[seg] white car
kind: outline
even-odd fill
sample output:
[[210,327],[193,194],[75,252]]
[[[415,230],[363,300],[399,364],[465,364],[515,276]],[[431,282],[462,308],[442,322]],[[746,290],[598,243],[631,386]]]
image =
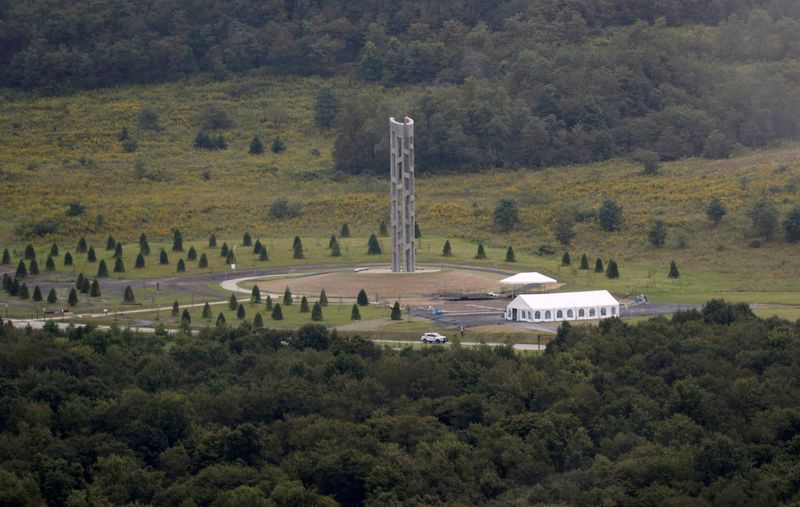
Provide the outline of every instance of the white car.
[[428,332],[422,334],[421,338],[421,342],[426,343],[447,343],[447,337],[438,333],[434,332]]

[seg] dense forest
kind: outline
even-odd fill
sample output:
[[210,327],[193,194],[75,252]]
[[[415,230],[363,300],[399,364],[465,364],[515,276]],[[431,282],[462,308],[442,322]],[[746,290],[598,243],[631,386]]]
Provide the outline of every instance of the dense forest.
[[161,2],[6,0],[0,2],[0,85],[43,93],[65,93],[78,89],[179,79],[198,74],[221,80],[232,73],[257,72],[348,77],[363,86],[338,87],[337,111],[336,128],[335,164],[339,170],[355,173],[383,170],[386,149],[385,116],[411,114],[422,132],[416,149],[420,170],[473,170],[495,166],[534,166],[585,162],[647,151],[667,160],[692,155],[723,158],[745,147],[759,147],[800,136],[800,4],[792,0],[542,1],[421,0],[404,2],[311,0],[208,2],[197,0],[170,0]]
[[140,335],[129,330],[73,328],[61,333],[54,325],[41,332],[0,327],[0,505],[194,505],[235,506],[458,504],[519,505],[771,505],[800,502],[797,470],[800,465],[800,325],[786,321],[755,319],[746,306],[711,300],[702,310],[679,313],[671,321],[660,317],[631,326],[613,318],[595,326],[574,326],[564,323],[544,354],[520,355],[505,347],[385,350],[357,337],[344,337],[312,324],[295,332],[223,327],[203,331],[200,336]]

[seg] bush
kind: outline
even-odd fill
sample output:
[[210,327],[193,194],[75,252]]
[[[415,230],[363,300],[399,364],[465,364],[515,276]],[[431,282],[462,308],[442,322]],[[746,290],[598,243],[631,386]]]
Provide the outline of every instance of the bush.
[[285,218],[292,218],[300,216],[301,212],[301,207],[299,203],[293,202],[289,202],[286,197],[279,197],[270,205],[269,213],[271,217],[280,219]]
[[217,105],[212,104],[203,108],[200,112],[197,118],[199,124],[202,128],[210,130],[221,130],[230,128],[234,124],[228,112]]
[[139,127],[146,130],[156,131],[160,131],[161,127],[159,123],[159,116],[156,110],[150,106],[144,106],[139,110],[138,121]]
[[311,320],[314,321],[323,321],[322,306],[319,301],[314,303],[311,314]]
[[390,316],[391,320],[401,320],[402,318],[402,314],[399,302],[396,301],[393,306],[391,310],[391,314]]
[[353,320],[361,320],[361,317],[359,308],[357,304],[353,304],[351,312],[351,315],[350,319]]
[[620,228],[622,221],[622,206],[620,206],[612,199],[606,198],[603,202],[598,212],[598,220],[604,231],[611,232],[615,231]]
[[452,256],[452,252],[451,245],[448,239],[446,241],[443,247],[442,255],[446,257],[448,257]]
[[586,254],[584,254],[586,253],[582,254],[580,262],[579,269],[584,270],[588,270],[589,268],[588,258]]
[[672,260],[670,264],[669,272],[668,273],[668,277],[674,279],[678,278],[680,276],[679,273],[677,266],[674,260]]
[[258,155],[264,153],[264,147],[262,142],[257,135],[253,137],[249,146],[249,154],[254,155]]
[[300,303],[300,313],[306,313],[310,311],[309,306],[308,300],[307,300],[306,296],[302,296]]
[[279,321],[283,319],[281,307],[280,303],[276,304],[272,310],[271,316],[272,320],[274,320]]
[[571,264],[571,258],[568,251],[565,251],[562,257],[561,266],[570,266]]
[[369,300],[367,295],[364,289],[361,289],[358,294],[356,303],[360,306],[366,306],[369,304]]
[[493,222],[496,229],[501,232],[508,232],[514,229],[520,222],[518,205],[515,199],[508,197],[506,197],[499,200],[494,211]]
[[515,255],[512,246],[508,246],[505,261],[508,262],[515,262]]
[[652,225],[650,230],[648,233],[648,239],[652,246],[659,248],[663,247],[666,242],[667,236],[667,232],[665,224],[662,220],[656,220]]
[[486,259],[487,257],[482,243],[479,243],[476,254],[475,259],[482,260]]
[[284,293],[283,297],[283,301],[284,305],[288,305],[287,306],[292,304],[293,298],[290,288],[287,286]]
[[273,153],[277,154],[282,152],[286,150],[286,146],[279,136],[276,136],[273,140],[270,148]]
[[618,267],[616,261],[610,259],[607,267],[606,276],[611,279],[619,278],[619,272]]
[[73,217],[83,215],[86,211],[87,207],[78,201],[72,201],[68,204],[68,208],[66,212],[67,215]]
[[375,234],[371,234],[368,240],[368,248],[367,255],[381,255],[381,248],[378,240]]
[[347,223],[344,223],[341,228],[340,235],[340,237],[345,238],[351,237],[350,236],[350,232],[349,227]]
[[594,272],[596,273],[600,273],[604,272],[604,268],[603,261],[599,258],[597,258],[595,264]]

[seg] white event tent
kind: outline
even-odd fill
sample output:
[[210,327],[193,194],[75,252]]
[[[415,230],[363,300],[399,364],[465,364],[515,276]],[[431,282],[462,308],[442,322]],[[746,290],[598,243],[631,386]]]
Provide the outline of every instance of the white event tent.
[[606,290],[541,294],[526,294],[517,296],[506,308],[505,319],[513,321],[542,322],[570,320],[588,320],[601,319],[619,315],[619,302]]
[[556,284],[557,280],[554,279],[541,274],[537,272],[523,272],[503,279],[498,282],[503,289],[509,289],[513,292],[515,288],[523,288],[528,287],[533,288],[548,284]]

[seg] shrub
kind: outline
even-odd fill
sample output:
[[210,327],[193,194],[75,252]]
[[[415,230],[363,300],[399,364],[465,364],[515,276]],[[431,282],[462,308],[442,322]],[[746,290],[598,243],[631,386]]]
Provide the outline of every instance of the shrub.
[[90,291],[91,285],[89,281],[88,277],[87,277],[83,279],[81,286],[79,289],[80,292],[84,294],[88,294]]
[[28,275],[27,268],[23,260],[20,260],[15,273],[17,278],[23,278]]
[[277,135],[273,140],[270,147],[271,151],[276,154],[280,153],[286,150],[286,146],[283,140]]
[[273,303],[270,295],[268,293],[267,295],[265,305],[266,306],[266,310],[271,311],[273,308]]
[[310,311],[309,306],[308,300],[307,300],[306,296],[302,296],[300,304],[300,313],[306,313]]
[[121,243],[117,243],[115,249],[113,256],[113,257],[117,259],[121,259],[123,255],[123,248]]
[[162,248],[160,251],[159,256],[159,264],[162,265],[168,265],[169,263],[168,255],[166,251]]
[[508,262],[515,262],[515,255],[512,246],[508,246],[505,261]]
[[587,270],[589,269],[588,258],[586,254],[584,254],[586,253],[582,254],[580,262],[579,269],[583,270]]
[[139,241],[140,253],[145,256],[149,255],[150,253],[150,249],[148,241],[146,236],[143,232],[140,236]]
[[303,247],[298,237],[295,237],[296,240],[293,247],[293,258],[296,259],[303,259],[304,257]]
[[253,254],[259,254],[262,247],[261,241],[257,239],[254,245],[253,246]]
[[114,236],[109,235],[107,239],[106,249],[107,251],[114,250],[116,246],[116,240],[112,237]]
[[284,293],[283,297],[283,301],[284,305],[291,305],[293,300],[292,294],[290,288],[287,286]]
[[184,309],[181,315],[181,326],[185,329],[189,327],[191,323],[191,315],[188,309]]
[[35,258],[34,258],[30,260],[29,269],[29,271],[28,269],[30,275],[38,275],[39,273],[38,264]]
[[340,235],[340,237],[345,238],[351,237],[350,236],[350,232],[349,227],[347,223],[344,223],[341,228]]
[[670,264],[669,272],[668,273],[668,277],[674,279],[679,277],[679,272],[676,264],[674,260],[672,260]]
[[29,289],[25,283],[22,283],[17,294],[20,299],[29,299],[30,297]]
[[156,131],[160,131],[161,127],[159,123],[159,116],[156,110],[150,106],[144,106],[139,110],[138,121],[139,127],[146,130]]
[[659,248],[663,247],[666,242],[667,236],[667,232],[665,224],[661,219],[654,221],[648,234],[648,239],[652,246]]
[[452,252],[451,245],[448,239],[446,241],[443,247],[442,255],[446,257],[448,257],[452,256]]
[[599,258],[597,258],[595,264],[594,272],[596,273],[600,273],[604,272],[604,268],[603,261]]
[[171,313],[172,316],[178,316],[180,311],[180,307],[179,304],[177,300],[175,300],[172,306]]
[[[253,322],[253,329],[262,329],[264,325],[263,322],[263,318],[260,312],[257,312],[254,317]],[[313,319],[313,314],[312,317]]]
[[391,314],[390,316],[391,320],[401,320],[402,318],[402,314],[399,302],[396,301],[393,306],[391,310]]
[[773,238],[778,222],[778,215],[775,206],[770,202],[766,200],[762,200],[753,205],[749,212],[753,227],[756,233],[764,237],[765,241],[769,241]]
[[783,223],[784,229],[785,237],[788,242],[793,243],[800,241],[800,206],[795,206],[788,214]]
[[64,256],[64,266],[72,266],[73,264],[73,260],[72,255],[68,252],[66,252]]
[[243,236],[243,239],[242,246],[252,246],[252,239],[251,235],[247,232],[245,232]]
[[224,314],[220,312],[217,318],[215,323],[216,327],[224,327],[226,324],[226,320]]
[[214,233],[212,233],[209,237],[208,245],[210,248],[214,248],[217,246],[217,242],[216,237]]
[[259,257],[259,261],[268,261],[269,259],[268,252],[266,246],[262,245],[260,249]]
[[229,305],[228,305],[230,310],[235,310],[237,309],[239,304],[238,302],[235,294],[231,294],[230,298],[229,299]]
[[185,263],[183,259],[181,257],[177,263],[176,268],[176,272],[181,273],[185,272],[186,270]]
[[77,277],[76,281],[75,286],[77,289],[80,289],[83,283],[84,279],[84,275],[81,271]]
[[319,301],[314,303],[311,313],[311,320],[314,321],[323,321],[322,307]]
[[278,304],[275,304],[274,308],[272,310],[271,316],[272,320],[274,320],[279,321],[283,319],[282,310],[281,311],[281,306],[278,302]]
[[562,257],[561,266],[570,266],[571,264],[571,258],[568,251],[565,251]]
[[319,301],[318,301],[321,306],[326,306],[328,305],[328,301],[324,287],[321,291],[319,298]]
[[91,297],[99,297],[101,296],[101,292],[99,282],[95,279],[94,279],[91,284],[90,290],[89,293]]
[[598,220],[604,231],[611,232],[615,231],[620,228],[622,221],[622,212],[623,208],[616,203],[613,199],[606,198],[603,202],[598,212]]
[[379,235],[382,237],[387,237],[388,235],[387,227],[385,221],[381,220],[379,224]]
[[121,142],[122,150],[127,153],[132,153],[137,151],[138,147],[138,143],[135,139],[129,138]]
[[254,284],[252,291],[251,292],[251,303],[254,304],[259,304],[261,301],[261,292],[257,285],[256,287]]
[[367,255],[381,255],[381,248],[378,240],[375,234],[371,234],[368,240],[368,248]]
[[37,302],[42,301],[43,299],[40,288],[37,284],[33,290],[32,299]]
[[78,296],[76,290],[73,288],[71,288],[68,297],[67,301],[69,306],[74,306],[78,304]]
[[0,264],[5,265],[9,265],[11,261],[10,260],[10,253],[8,249],[6,248],[5,247],[2,256],[2,260],[0,260]]
[[417,222],[415,222],[415,231],[414,235],[415,239],[418,239],[422,237],[421,231]]
[[105,262],[105,260],[101,260],[98,267],[97,277],[108,277],[109,275],[108,268]]
[[261,155],[264,151],[264,147],[262,142],[257,135],[253,137],[250,143],[248,152],[252,155]]
[[72,201],[68,204],[68,208],[66,212],[67,215],[72,217],[79,216],[85,213],[87,208],[83,204],[78,201]]
[[299,203],[294,202],[290,203],[286,197],[279,197],[271,204],[269,211],[270,216],[278,219],[299,217],[301,213],[301,207]]
[[484,248],[482,244],[483,243],[479,243],[476,254],[475,259],[482,260],[487,258]]
[[520,222],[518,205],[515,199],[506,196],[498,201],[494,211],[493,222],[496,229],[501,232],[508,232],[514,229]]
[[201,268],[207,268],[208,266],[208,261],[207,257],[205,253],[202,253],[198,263],[198,267]]
[[36,255],[34,247],[30,244],[27,244],[24,251],[24,260],[31,260],[36,258]]
[[122,273],[125,271],[123,262],[122,258],[116,258],[113,270],[116,273]]
[[368,297],[364,289],[362,288],[359,292],[357,296],[357,300],[356,303],[360,306],[367,306],[369,303]]
[[47,302],[51,304],[57,302],[58,300],[56,292],[54,288],[51,288],[48,294],[47,298]]
[[50,251],[50,256],[54,257],[58,257],[59,255],[59,250],[58,246],[55,242],[53,243],[52,243]]
[[617,263],[613,259],[608,262],[606,275],[608,278],[613,279],[619,278],[619,273]]
[[229,128],[234,124],[228,112],[217,105],[211,104],[203,108],[200,112],[197,118],[201,128],[212,130],[220,130]]
[[95,262],[97,261],[95,249],[93,247],[89,247],[87,254],[87,262]]
[[353,304],[352,306],[350,319],[356,321],[361,320],[361,317],[359,308],[357,304]]
[[227,258],[229,253],[229,248],[227,244],[227,242],[223,242],[223,244],[220,249],[220,257]]
[[197,259],[197,254],[196,249],[192,246],[191,245],[187,253],[187,260],[192,261],[196,261]]

